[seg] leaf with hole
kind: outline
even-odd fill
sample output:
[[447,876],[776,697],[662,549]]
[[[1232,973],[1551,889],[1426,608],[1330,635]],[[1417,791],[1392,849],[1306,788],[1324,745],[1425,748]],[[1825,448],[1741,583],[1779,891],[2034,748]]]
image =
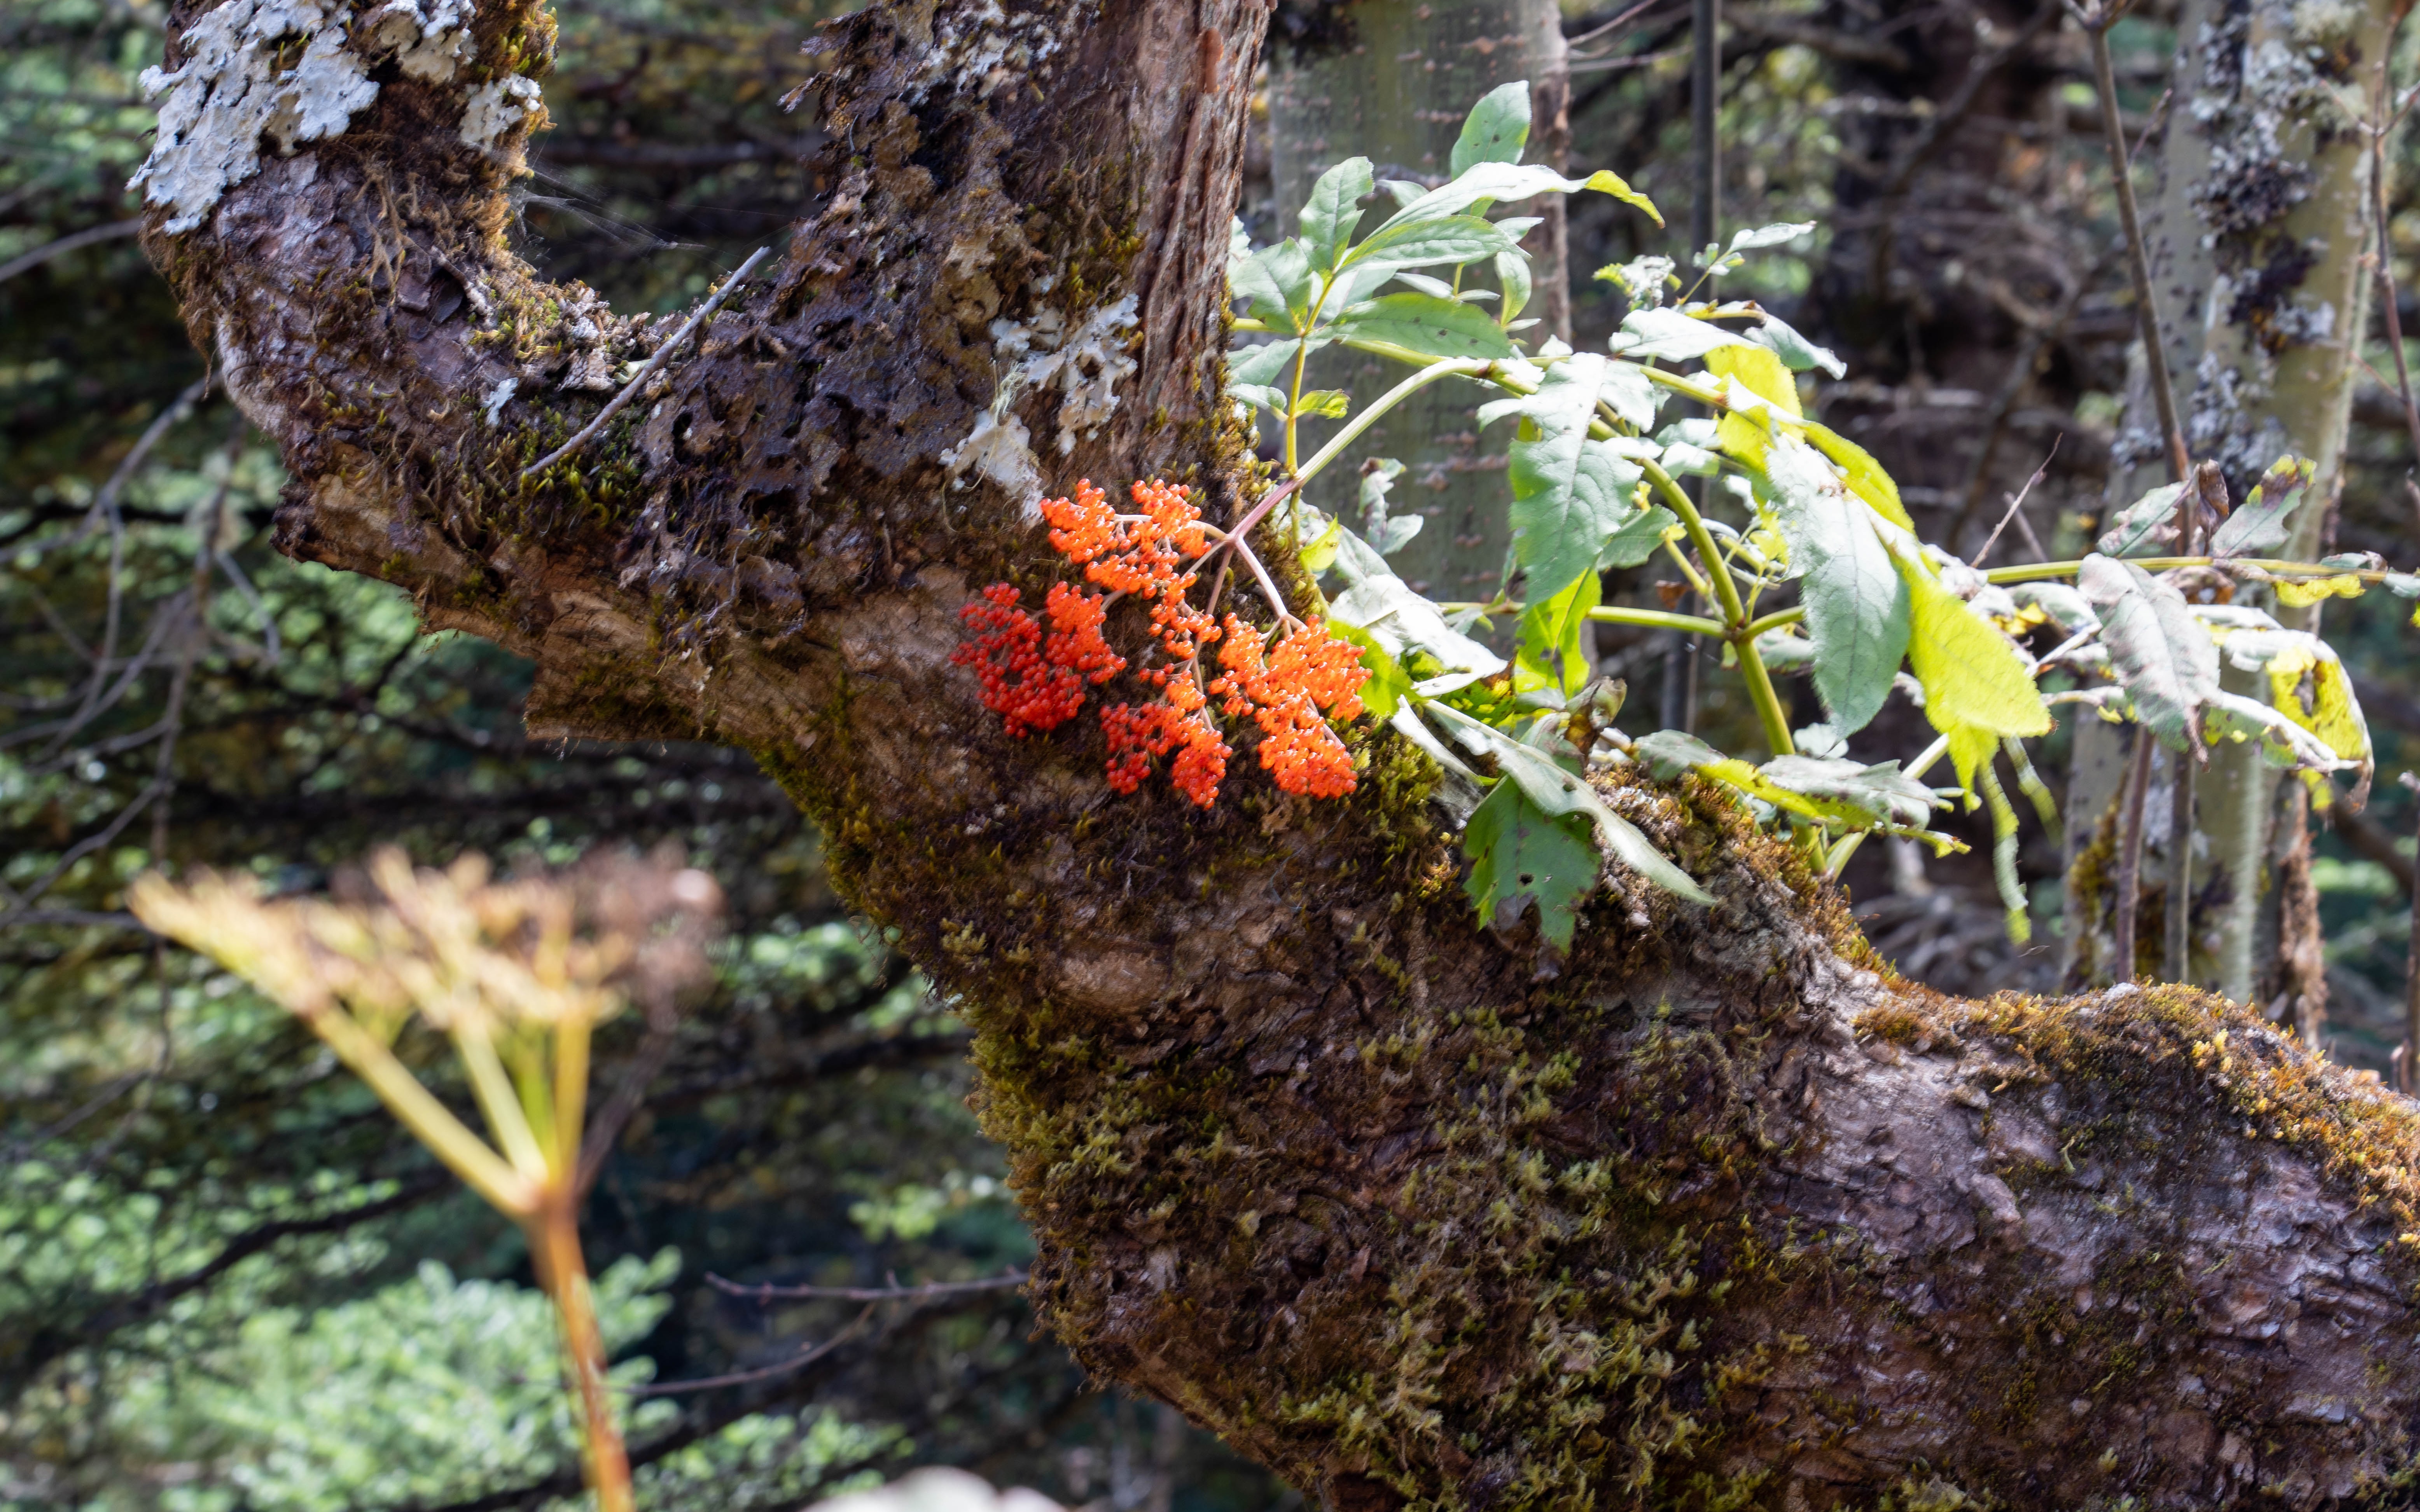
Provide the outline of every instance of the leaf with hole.
[[1481,162],[1517,163],[1532,128],[1531,88],[1526,80],[1503,84],[1481,98],[1467,115],[1450,157],[1450,171],[1457,177]]
[[1534,908],[1542,937],[1559,953],[1570,949],[1580,907],[1598,884],[1603,862],[1586,819],[1546,813],[1528,800],[1515,782],[1499,781],[1467,819],[1463,840],[1463,852],[1474,864],[1465,887],[1483,923],[1502,931],[1515,926],[1524,911]]
[[1509,359],[1517,351],[1496,319],[1480,307],[1419,292],[1402,292],[1387,295],[1357,306],[1329,329],[1342,340],[1387,343],[1432,357]]
[[1323,271],[1333,269],[1363,214],[1359,202],[1373,191],[1372,162],[1365,157],[1353,157],[1336,164],[1318,177],[1298,217],[1302,240],[1311,267]]

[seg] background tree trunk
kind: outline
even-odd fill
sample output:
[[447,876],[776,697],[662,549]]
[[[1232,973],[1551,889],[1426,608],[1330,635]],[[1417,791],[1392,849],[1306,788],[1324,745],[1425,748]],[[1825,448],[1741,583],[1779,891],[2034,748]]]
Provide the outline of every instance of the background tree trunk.
[[[1169,1402],[1333,1504],[1959,1505],[2312,1504],[2380,1486],[2411,1462],[2420,1385],[2411,1294],[2420,1115],[2199,994],[2121,989],[2069,1002],[1948,1000],[1889,976],[1803,860],[1712,789],[1600,774],[1603,790],[1718,899],[1700,910],[1613,872],[1566,960],[1476,925],[1426,762],[1379,729],[1350,799],[1308,806],[1280,795],[1242,760],[1207,813],[1162,787],[1114,796],[1087,728],[1012,741],[951,657],[973,585],[1057,570],[1028,517],[1032,487],[1154,473],[1191,481],[1212,517],[1232,520],[1252,483],[1218,390],[1225,239],[1262,10],[1249,1],[1138,0],[1101,8],[891,8],[850,20],[824,39],[833,193],[766,282],[744,290],[586,452],[528,482],[520,470],[598,411],[581,377],[651,344],[577,288],[542,286],[503,246],[508,180],[526,119],[477,146],[493,105],[544,66],[550,23],[536,8],[483,8],[458,77],[389,76],[326,138],[238,177],[181,232],[155,208],[149,241],[245,411],[280,442],[295,476],[279,524],[288,551],[410,585],[430,619],[521,647],[540,662],[535,720],[608,735],[693,730],[752,750],[820,824],[835,877],[952,995],[974,1028],[982,1118],[1002,1142],[1036,1241],[1035,1305],[1089,1368]],[[997,391],[1039,347],[1060,381]]]
[[[1526,160],[1561,167],[1567,147],[1569,83],[1556,0],[1363,0],[1284,7],[1278,14],[1268,53],[1268,100],[1276,200],[1280,217],[1291,217],[1320,173],[1347,156],[1369,156],[1379,177],[1441,184],[1463,118],[1482,95],[1503,84],[1527,79],[1532,85],[1533,129]],[[1502,580],[1510,540],[1505,470],[1511,427],[1481,433],[1470,420],[1475,387],[1457,378],[1416,395],[1379,422],[1308,494],[1321,508],[1355,519],[1358,461],[1388,456],[1405,463],[1392,507],[1417,510],[1427,524],[1392,560],[1404,579],[1439,599],[1486,599]],[[1564,196],[1547,194],[1523,212],[1545,217],[1530,237],[1536,291],[1525,314],[1569,340],[1571,316]],[[1364,402],[1389,381],[1385,362],[1336,349],[1312,360],[1317,387],[1348,388]]]
[[[2366,137],[2338,101],[2366,109],[2399,8],[2388,0],[2344,5],[2310,0],[2187,0],[2181,18],[2171,106],[2145,229],[2171,369],[2193,455],[2220,462],[2239,503],[2270,463],[2289,453],[2312,457],[2319,469],[2316,496],[2295,514],[2282,556],[2319,555],[2343,486],[2346,445],[2370,305],[2369,161]],[[2307,849],[2303,806],[2279,803],[2277,779],[2251,747],[2221,747],[2198,784],[2196,825],[2208,853],[2196,858],[2193,978],[2239,1001],[2264,1003],[2283,991],[2273,878],[2277,862]],[[2167,478],[2141,361],[2136,361],[2104,501],[2118,508]],[[2324,1013],[2324,981],[2304,971],[2298,978],[2299,1020]],[[2168,866],[2156,848],[2144,865],[2147,901]],[[2287,625],[2316,629],[2319,609],[2277,610]],[[2238,595],[2275,609],[2266,589],[2242,588]],[[2250,691],[2250,675],[2228,671],[2228,687]],[[2285,949],[2299,958],[2317,949],[2313,939]],[[2164,814],[2168,797],[2158,791],[2146,808]],[[2073,812],[2071,823],[2088,833],[2090,816]],[[2078,795],[2090,811],[2098,790]],[[2315,930],[2315,909],[2296,914]]]

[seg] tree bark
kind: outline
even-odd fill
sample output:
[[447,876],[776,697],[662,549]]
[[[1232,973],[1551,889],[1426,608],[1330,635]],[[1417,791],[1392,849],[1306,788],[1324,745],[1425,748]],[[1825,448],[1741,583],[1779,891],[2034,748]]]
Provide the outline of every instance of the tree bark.
[[[2399,8],[2394,0],[2188,0],[2180,22],[2175,95],[2146,230],[2170,368],[2193,455],[2220,462],[2237,502],[2278,456],[2297,453],[2318,463],[2315,497],[2293,517],[2282,555],[2316,558],[2343,482],[2346,442],[2370,304],[2369,153],[2360,120],[2343,110],[2366,108]],[[2278,803],[2276,776],[2248,746],[2214,749],[2197,805],[2208,855],[2195,860],[2195,978],[2241,1001],[2281,991],[2281,958],[2315,951],[2318,938],[2281,942],[2265,860],[2304,847],[2304,809]],[[2107,503],[2119,507],[2167,478],[2139,359],[2113,460]],[[2319,608],[2278,611],[2284,624],[2317,630]],[[2166,875],[2167,862],[2146,862],[2146,875]],[[2250,599],[2274,609],[2273,598],[2260,589]]]
[[[1115,797],[1087,727],[1010,740],[950,657],[973,585],[1053,574],[1001,433],[1024,429],[1043,486],[1155,474],[1191,481],[1217,519],[1255,487],[1219,389],[1224,244],[1263,12],[1254,0],[892,6],[845,21],[819,39],[833,186],[765,282],[746,286],[587,451],[526,484],[520,471],[597,414],[594,372],[648,348],[647,329],[533,278],[503,240],[526,114],[498,132],[478,113],[544,69],[551,24],[538,8],[489,0],[454,76],[407,73],[366,24],[312,45],[356,52],[379,92],[287,156],[270,149],[178,233],[156,207],[147,241],[245,412],[281,443],[292,473],[278,539],[293,554],[405,585],[432,625],[484,634],[537,660],[534,728],[626,738],[694,732],[752,750],[822,825],[833,875],[965,1007],[987,1126],[1003,1143],[1038,1248],[1032,1291],[1044,1319],[1091,1370],[1162,1398],[1336,1505],[1920,1506],[2317,1504],[2401,1484],[2420,1403],[2412,1298],[2420,1119],[2222,1003],[2180,989],[1961,1003],[1900,982],[1857,939],[1839,899],[1713,790],[1605,779],[1608,794],[1719,899],[1699,910],[1612,872],[1567,960],[1476,926],[1424,761],[1379,730],[1350,799],[1288,801],[1242,759],[1207,813],[1157,786]],[[996,391],[1055,330],[1082,377]],[[175,17],[173,62],[214,13],[190,6]]]

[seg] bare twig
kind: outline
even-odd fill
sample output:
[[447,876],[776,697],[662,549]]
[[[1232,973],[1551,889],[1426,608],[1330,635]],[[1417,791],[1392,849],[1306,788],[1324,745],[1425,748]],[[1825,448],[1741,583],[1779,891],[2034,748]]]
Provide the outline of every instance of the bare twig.
[[92,227],[63,237],[0,265],[0,284],[46,263],[58,256],[94,244],[133,237],[142,232],[144,222],[140,217]]
[[[2388,84],[2384,60],[2380,63],[2380,83],[2369,130],[2372,170],[2372,193],[2376,247],[2376,272],[2384,316],[2387,339],[2396,372],[2395,390],[2400,399],[2416,465],[2420,463],[2420,405],[2415,405],[2397,306],[2386,181],[2388,171],[2384,147],[2391,129],[2387,116]],[[2411,487],[2411,473],[2406,471],[2407,493],[2420,511],[2420,491]]]
[[892,1286],[880,1288],[754,1285],[738,1284],[709,1273],[705,1278],[710,1287],[728,1295],[760,1301],[780,1300],[830,1300],[861,1302],[918,1301],[948,1296],[1006,1289],[1024,1285],[1028,1278],[1025,1272],[1017,1271],[970,1281],[929,1283],[911,1287]]
[[[2123,0],[2099,0],[2088,9],[2069,4],[2087,36],[2135,301],[2138,334],[2146,354],[2146,372],[2174,481],[2190,485],[2194,470],[2176,408],[2146,248],[2131,177],[2132,158],[2121,121],[2107,34],[2124,9]],[[2179,757],[2173,787],[2172,855],[2164,935],[2164,973],[2173,980],[2188,980],[2195,770],[2195,748]],[[2131,979],[2134,912],[2139,900],[2143,803],[2150,774],[2148,733],[2139,733],[2120,845],[2117,929],[2123,943],[2119,964]],[[2189,486],[2179,492],[2178,519],[2182,551],[2190,555],[2201,506],[2198,490]],[[2188,745],[2197,745],[2189,727]]]
[[822,1343],[802,1349],[798,1354],[770,1365],[717,1376],[647,1384],[628,1389],[625,1395],[636,1399],[754,1383],[792,1374],[818,1361],[856,1338],[876,1309],[869,1304],[850,1325]]
[[573,454],[600,432],[604,425],[632,400],[640,389],[718,307],[730,293],[772,250],[769,246],[757,249],[670,338],[659,346],[632,379],[605,405],[590,423],[552,452],[524,470],[520,476],[524,481],[542,473]]
[[[2023,505],[2034,487],[2041,482],[2051,462],[2055,456],[2060,438],[2055,436],[2051,448],[2042,461],[2012,498],[2002,518],[1972,561],[1971,565],[1979,568],[2011,520],[2022,522]],[[2030,538],[2031,533],[2028,529],[2024,533]]]

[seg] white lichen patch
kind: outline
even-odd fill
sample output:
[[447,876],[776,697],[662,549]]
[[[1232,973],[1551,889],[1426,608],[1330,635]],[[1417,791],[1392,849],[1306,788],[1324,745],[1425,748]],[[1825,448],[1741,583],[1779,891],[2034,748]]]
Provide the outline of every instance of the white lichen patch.
[[[392,55],[405,76],[434,84],[448,83],[472,61],[475,50],[470,30],[475,0],[392,0],[369,11],[354,38],[355,9],[338,0],[231,0],[196,21],[183,35],[184,65],[174,71],[148,69],[140,80],[147,99],[164,96],[154,149],[128,185],[143,188],[147,203],[174,208],[165,229],[179,234],[198,227],[225,192],[259,172],[264,139],[283,153],[340,134],[380,91],[370,68]],[[499,137],[541,111],[536,85],[516,76],[473,91],[462,126],[462,140],[491,153]]]
[[934,38],[909,99],[919,104],[939,82],[946,81],[958,92],[985,100],[1004,85],[1018,79],[1046,80],[1048,61],[1064,48],[1065,40],[1091,24],[1097,8],[1093,4],[1051,5],[1010,15],[997,0],[986,0],[979,7],[940,16],[936,22]]
[[143,186],[147,202],[175,208],[165,229],[178,234],[198,226],[226,189],[257,173],[261,140],[268,136],[283,150],[336,134],[379,91],[363,60],[346,47],[350,9],[315,0],[231,0],[189,27],[183,39],[187,61],[173,73],[153,67],[140,77],[147,99],[165,94],[155,147],[128,187]]
[[497,426],[503,409],[514,396],[518,389],[518,379],[509,377],[500,380],[485,396],[482,406],[486,423],[490,427]]
[[372,43],[380,51],[396,53],[400,69],[409,76],[433,83],[447,83],[473,54],[473,43],[468,29],[473,8],[467,0],[392,0],[370,13]]
[[534,81],[516,75],[480,86],[469,97],[459,132],[461,142],[493,155],[502,140],[516,128],[527,123],[535,126],[535,119],[544,109],[539,86]]
[[1009,410],[1021,394],[1057,389],[1062,396],[1054,417],[1056,449],[1062,456],[1071,453],[1078,440],[1092,439],[1122,402],[1115,387],[1137,372],[1137,363],[1125,350],[1137,323],[1137,300],[1132,294],[1094,311],[1072,334],[1065,333],[1066,317],[1054,308],[1041,311],[1029,325],[996,319],[990,327],[996,355],[1002,363],[1015,362],[998,387],[992,404],[960,443],[940,455],[954,479],[972,471],[991,479],[1025,505],[1030,518],[1037,518],[1042,481],[1029,428]]

